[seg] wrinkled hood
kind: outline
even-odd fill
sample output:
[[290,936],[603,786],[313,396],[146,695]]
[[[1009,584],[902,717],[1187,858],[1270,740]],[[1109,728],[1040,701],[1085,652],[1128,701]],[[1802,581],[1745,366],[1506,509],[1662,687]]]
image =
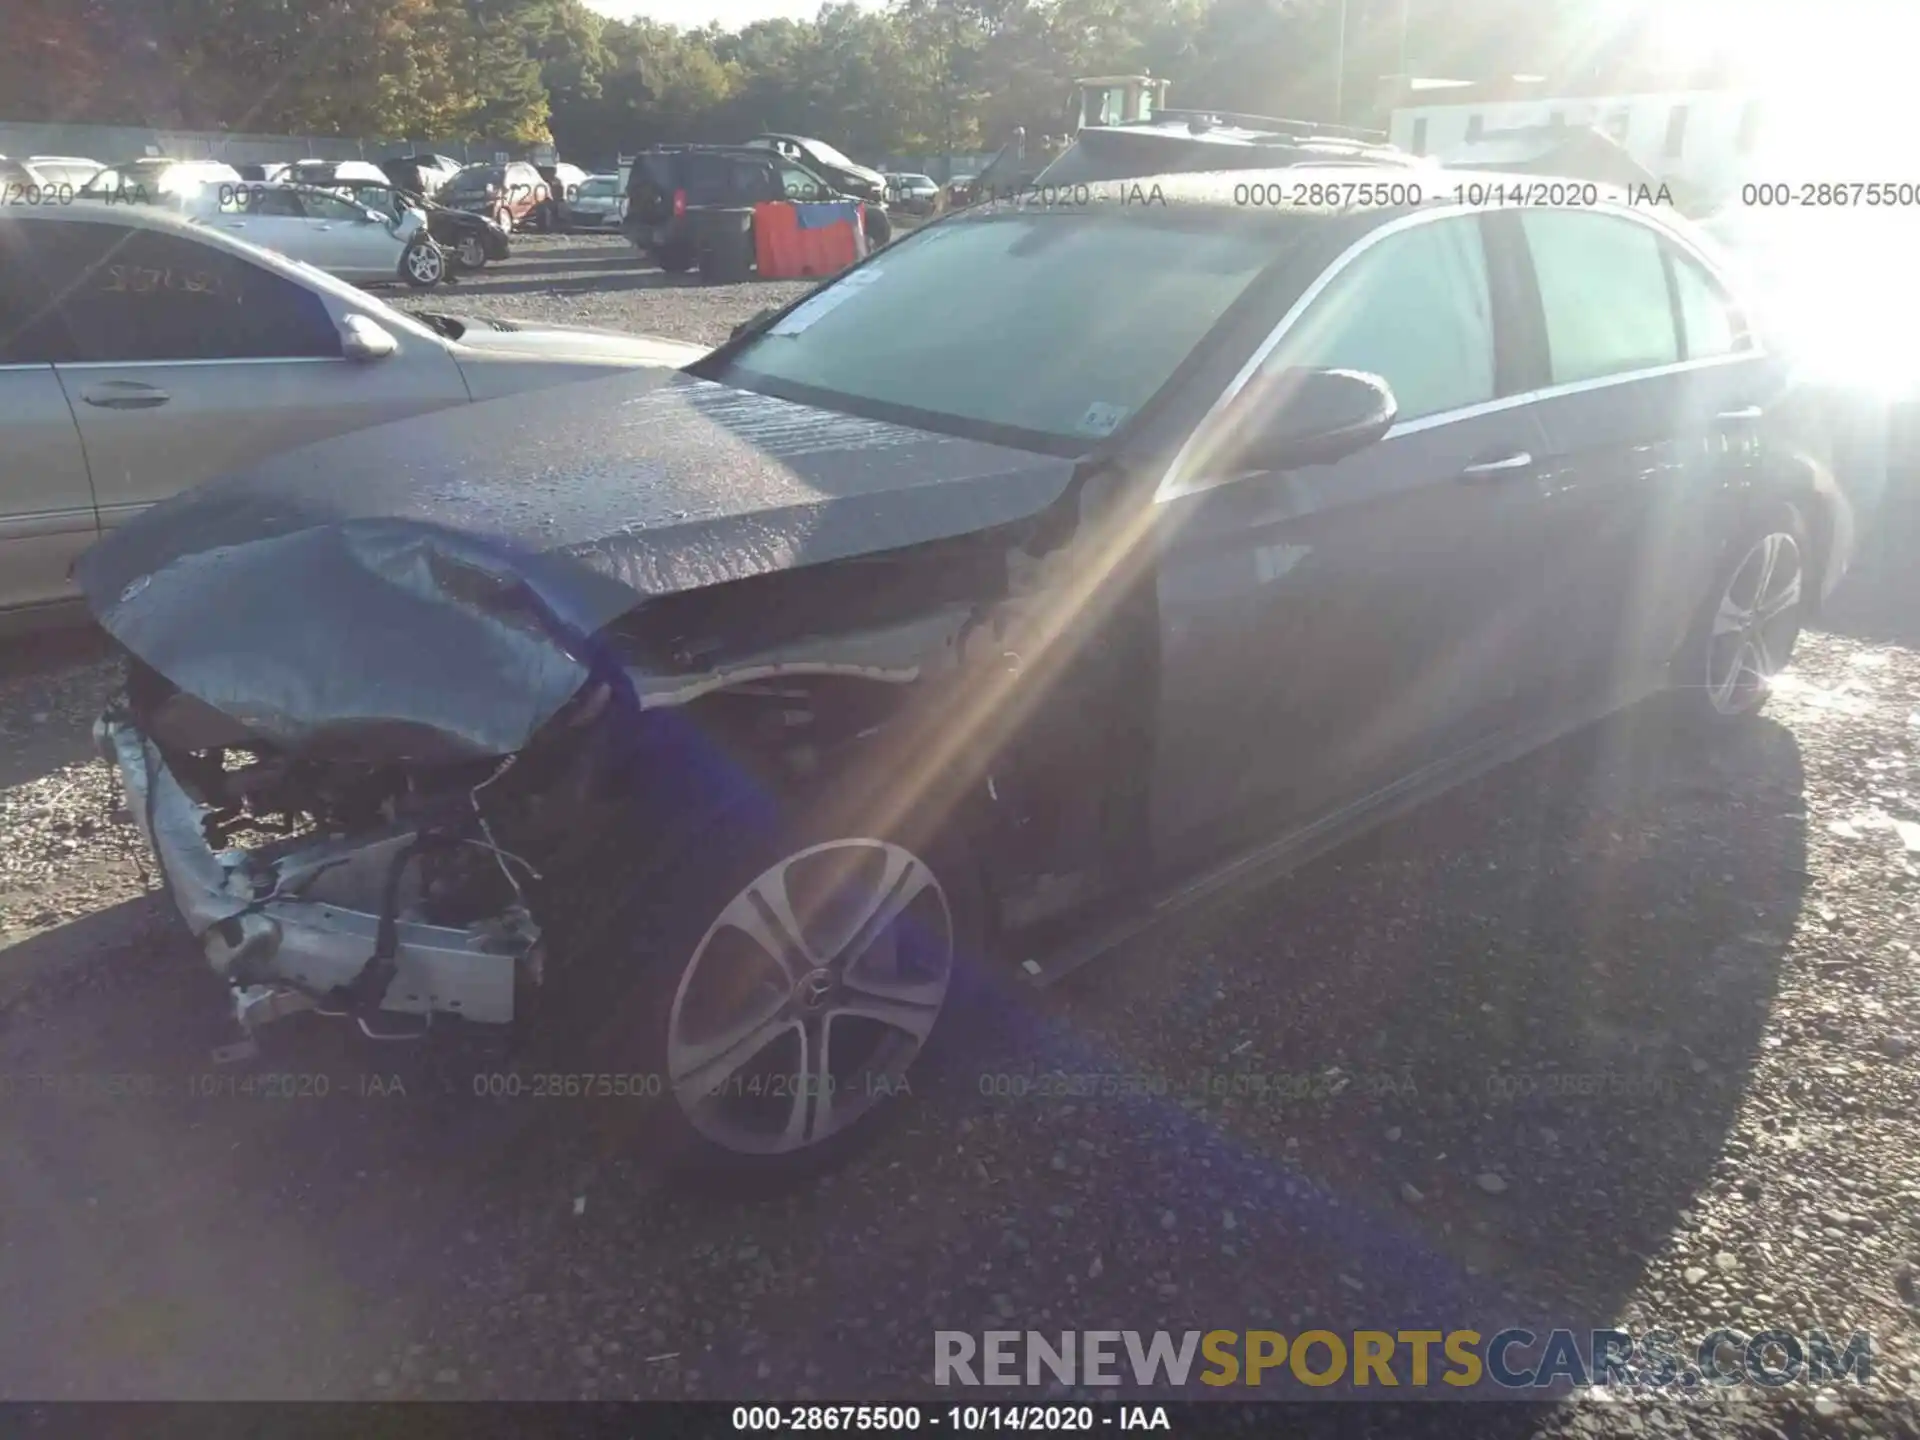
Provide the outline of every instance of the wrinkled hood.
[[316,751],[384,746],[388,759],[514,752],[586,682],[585,638],[648,598],[930,541],[1020,520],[1041,510],[1065,491],[1073,461],[829,412],[656,369],[606,379],[384,425],[290,452],[168,500],[108,536],[81,559],[75,573],[101,626],[163,676],[273,743]]

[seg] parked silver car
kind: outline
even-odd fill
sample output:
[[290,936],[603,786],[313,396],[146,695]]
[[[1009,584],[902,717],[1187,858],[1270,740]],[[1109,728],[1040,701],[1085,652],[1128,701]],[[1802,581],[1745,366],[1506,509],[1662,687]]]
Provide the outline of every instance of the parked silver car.
[[204,187],[184,209],[187,217],[358,283],[401,281],[415,288],[430,289],[446,278],[447,258],[429,233],[426,213],[409,207],[393,215],[382,214],[334,190],[305,185],[268,182]]
[[402,417],[647,365],[680,366],[704,354],[704,347],[610,332],[405,314],[317,269],[149,206],[15,207],[0,213],[0,500],[0,617],[14,625],[77,595],[67,578],[71,563],[99,534],[180,490],[276,451]]

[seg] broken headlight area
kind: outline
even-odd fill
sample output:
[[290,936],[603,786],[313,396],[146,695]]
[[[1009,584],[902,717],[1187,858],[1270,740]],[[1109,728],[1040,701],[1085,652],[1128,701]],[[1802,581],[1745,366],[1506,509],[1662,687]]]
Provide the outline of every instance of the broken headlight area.
[[[223,714],[179,692],[135,662],[124,697],[95,728],[100,750],[122,773],[130,812],[152,847],[177,905],[214,969],[234,991],[236,1015],[246,1027],[304,1008],[353,1017],[370,1034],[416,1034],[437,1014],[488,1025],[507,1025],[541,976],[544,945],[527,898],[542,869],[526,852],[549,850],[590,783],[552,747],[535,746],[515,757],[429,764],[344,757],[406,752],[405,736],[336,735],[336,744],[294,754],[260,741]],[[555,722],[576,727],[593,700],[588,695]]]

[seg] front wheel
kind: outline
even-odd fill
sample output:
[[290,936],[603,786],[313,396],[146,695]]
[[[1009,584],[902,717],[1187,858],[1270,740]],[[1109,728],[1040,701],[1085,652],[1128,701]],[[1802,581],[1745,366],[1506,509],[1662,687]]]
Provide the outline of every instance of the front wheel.
[[646,1125],[645,1149],[682,1176],[756,1188],[791,1183],[849,1159],[911,1092],[910,1073],[951,1008],[960,966],[979,952],[981,911],[975,867],[964,844],[902,824],[867,833],[819,819],[829,808],[793,796],[763,836],[739,826],[675,875],[631,875],[589,943],[572,949],[571,1004],[597,1071],[658,1077],[659,1096]]
[[1808,546],[1804,521],[1793,507],[1780,502],[1742,530],[1675,664],[1679,703],[1700,723],[1724,722],[1757,712],[1766,702],[1774,679],[1789,662],[1804,620],[1810,576],[1807,567]]
[[891,220],[884,208],[870,203],[866,206],[866,232],[869,243],[874,248],[880,248],[889,243],[892,237],[893,229]]
[[427,236],[423,235],[412,241],[402,256],[400,268],[402,276],[410,287],[423,290],[434,288],[446,278],[447,265],[445,253]]

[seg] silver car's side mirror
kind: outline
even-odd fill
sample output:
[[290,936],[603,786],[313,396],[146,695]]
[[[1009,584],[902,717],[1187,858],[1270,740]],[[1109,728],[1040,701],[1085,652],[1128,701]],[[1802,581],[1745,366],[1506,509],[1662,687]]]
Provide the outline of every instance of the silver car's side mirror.
[[388,357],[398,350],[397,342],[391,333],[367,316],[350,313],[341,323],[343,351],[345,358],[359,362],[367,362]]

